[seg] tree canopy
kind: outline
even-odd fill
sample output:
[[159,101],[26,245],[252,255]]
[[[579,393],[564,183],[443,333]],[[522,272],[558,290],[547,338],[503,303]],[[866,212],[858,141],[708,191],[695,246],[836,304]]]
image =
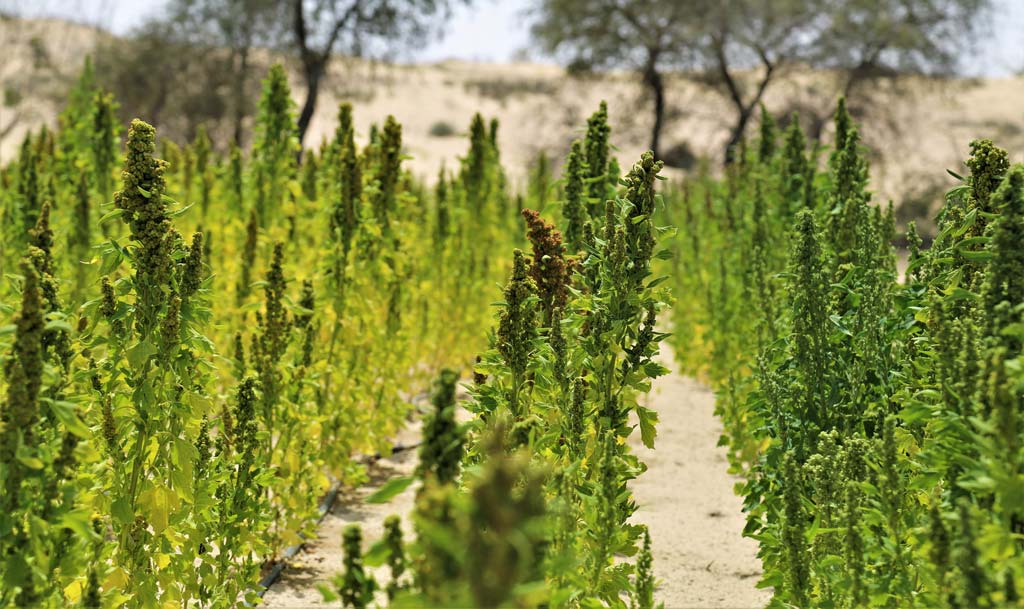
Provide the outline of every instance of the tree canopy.
[[855,95],[860,84],[882,76],[897,74],[945,75],[958,69],[961,52],[973,41],[992,0],[711,0],[537,0],[533,35],[544,51],[564,61],[572,71],[626,68],[636,70],[652,97],[654,114],[650,147],[658,155],[667,106],[664,74],[671,69],[722,94],[734,111],[724,158],[730,161],[768,87],[786,70],[800,66],[826,68],[842,76],[832,97]]

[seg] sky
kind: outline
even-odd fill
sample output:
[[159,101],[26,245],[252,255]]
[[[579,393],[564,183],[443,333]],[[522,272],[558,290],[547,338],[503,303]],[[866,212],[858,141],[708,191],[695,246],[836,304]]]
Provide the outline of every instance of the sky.
[[[523,51],[530,47],[526,12],[534,2],[530,0],[476,0],[471,7],[460,5],[456,10],[445,37],[400,58],[427,62],[453,58],[494,62],[512,61],[522,56]],[[126,33],[166,4],[166,0],[0,0],[0,8],[20,14],[59,16],[93,24],[120,34]],[[977,56],[965,62],[964,71],[971,75],[1001,76],[1024,71],[1024,0],[994,0],[997,6],[996,17],[990,25],[990,32],[980,43]]]

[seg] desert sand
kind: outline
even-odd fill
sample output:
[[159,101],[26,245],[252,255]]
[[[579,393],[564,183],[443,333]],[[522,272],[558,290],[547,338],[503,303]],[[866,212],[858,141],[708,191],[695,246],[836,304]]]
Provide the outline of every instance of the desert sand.
[[[558,165],[575,138],[582,137],[586,118],[605,99],[609,105],[612,140],[622,167],[626,168],[648,147],[652,104],[632,72],[611,72],[579,78],[569,77],[562,68],[551,64],[449,61],[426,64],[398,64],[339,57],[331,63],[305,143],[312,148],[334,133],[338,102],[353,102],[358,140],[365,141],[371,125],[393,115],[402,125],[408,169],[430,182],[443,164],[452,170],[467,148],[465,133],[474,112],[500,120],[501,155],[513,187],[522,188],[529,165],[542,150]],[[870,113],[857,117],[871,155],[872,185],[878,203],[892,198],[897,205],[911,200],[910,215],[921,216],[928,204],[935,210],[944,191],[957,183],[944,170],[962,171],[970,140],[986,136],[1010,151],[1013,162],[1024,160],[1024,127],[1019,110],[1024,99],[1024,76],[993,79],[902,79],[900,91],[884,93]],[[59,100],[93,47],[111,36],[90,27],[54,20],[27,20],[0,18],[0,79],[19,95],[0,108],[0,163],[11,158],[27,129],[56,124]],[[734,113],[721,92],[699,85],[682,74],[667,73],[666,82],[669,107],[663,138],[665,151],[684,144],[696,155],[719,160]],[[768,89],[763,104],[779,116],[800,108],[826,114],[836,103],[833,75],[789,66]],[[297,102],[305,96],[300,77],[293,71],[290,82]],[[261,65],[282,59],[258,52]],[[438,126],[443,124],[451,135],[436,136]],[[668,172],[673,179],[683,177],[683,172]],[[823,140],[832,138],[826,127]]]
[[[755,588],[761,574],[756,542],[741,536],[744,524],[740,498],[733,493],[733,486],[739,479],[727,473],[726,449],[716,446],[722,428],[714,413],[714,396],[710,390],[696,381],[673,373],[657,380],[647,403],[660,414],[655,451],[646,449],[639,443],[639,432],[631,439],[635,449],[650,469],[631,485],[640,509],[633,520],[646,524],[651,531],[655,574],[659,582],[654,597],[668,609],[754,609],[764,607],[770,599],[770,592]],[[363,528],[366,546],[383,536],[383,518],[395,513],[407,516],[413,507],[414,486],[385,505],[366,504],[362,500],[392,476],[410,474],[416,465],[416,451],[406,451],[379,461],[370,468],[371,480],[366,486],[343,493],[320,527],[317,537],[290,563],[264,597],[270,609],[304,609],[326,607],[316,586],[342,570],[341,534],[346,524],[359,523]],[[406,430],[400,441],[411,442],[418,432],[416,424]],[[663,363],[671,366],[671,353],[662,354]]]

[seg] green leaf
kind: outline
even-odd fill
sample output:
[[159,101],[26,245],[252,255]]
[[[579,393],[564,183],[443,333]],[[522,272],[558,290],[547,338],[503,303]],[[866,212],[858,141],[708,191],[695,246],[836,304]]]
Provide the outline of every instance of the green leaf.
[[49,405],[51,410],[69,432],[80,438],[86,439],[92,435],[91,431],[76,414],[76,405],[72,402],[56,400],[50,400]]
[[182,215],[188,211],[194,204],[190,204],[188,205],[176,210],[172,210],[167,212],[167,217],[171,219],[178,217]]
[[399,476],[391,479],[381,486],[378,490],[367,497],[364,502],[373,504],[382,503],[386,503],[407,489],[416,479],[411,476]]
[[157,347],[148,341],[141,341],[129,349],[127,353],[127,358],[131,366],[136,369],[141,368],[148,358],[157,353]]
[[123,215],[125,210],[120,208],[117,208],[105,214],[100,218],[99,223],[102,224],[114,219],[119,218]]
[[644,366],[644,371],[648,377],[657,378],[670,373],[670,370],[666,367],[655,361],[649,361]]
[[38,470],[44,468],[44,463],[34,455],[34,451],[32,451],[27,447],[21,444],[16,451],[16,459],[31,469]]
[[96,538],[96,534],[91,525],[91,510],[87,508],[78,508],[67,513],[61,518],[60,527],[70,530],[82,539],[92,539]]
[[378,567],[383,565],[390,555],[390,551],[384,539],[380,539],[369,548],[363,557],[364,565],[370,567]]
[[58,320],[52,320],[46,323],[44,330],[47,331],[63,331],[68,333],[72,333],[72,328],[70,324],[64,319]]
[[994,256],[993,252],[986,250],[981,251],[961,250],[958,252],[966,259],[973,262],[986,262],[992,260]]
[[335,601],[339,598],[336,592],[335,592],[325,583],[320,582],[316,584],[317,589],[319,590],[322,596],[325,603],[331,603]]
[[662,276],[653,280],[648,283],[647,288],[650,289],[655,287],[660,284],[669,279],[669,276]]
[[638,405],[636,410],[639,421],[641,433],[641,438],[644,446],[650,449],[654,449],[654,442],[657,434],[655,425],[658,421],[658,416],[657,412],[651,409]]
[[127,525],[134,521],[134,515],[126,497],[120,497],[113,502],[111,506],[111,514],[115,521],[116,521],[123,525]]

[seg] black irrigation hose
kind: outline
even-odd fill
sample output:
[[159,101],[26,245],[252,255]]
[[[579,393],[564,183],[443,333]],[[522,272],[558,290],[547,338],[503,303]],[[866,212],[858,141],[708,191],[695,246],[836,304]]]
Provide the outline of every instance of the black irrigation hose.
[[[289,559],[298,554],[305,547],[306,539],[298,544],[287,548],[269,572],[259,581],[257,594],[261,599],[266,592],[280,577]],[[340,481],[335,481],[331,486],[320,505],[317,526],[321,524],[337,499],[341,485]],[[420,441],[408,444],[396,444],[391,447],[390,454],[395,454],[420,447]],[[362,462],[369,465],[385,457],[381,452],[375,454],[363,457]]]

